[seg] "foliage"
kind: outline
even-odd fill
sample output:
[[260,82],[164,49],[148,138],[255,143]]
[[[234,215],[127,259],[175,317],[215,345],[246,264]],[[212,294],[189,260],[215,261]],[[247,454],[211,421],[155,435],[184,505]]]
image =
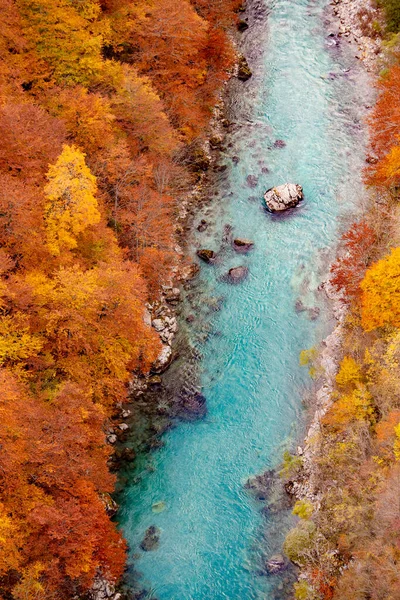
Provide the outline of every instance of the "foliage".
[[303,580],[294,584],[295,598],[297,600],[314,600],[315,596],[313,589],[307,581]]
[[400,4],[398,0],[378,0],[378,5],[383,8],[385,13],[386,23],[386,27],[389,32],[398,32],[400,29]]
[[[398,154],[399,138],[400,113],[398,107],[398,91],[400,87],[400,66],[397,61],[391,68],[384,73],[378,85],[380,93],[370,120],[373,148],[378,160],[370,165],[367,171],[367,182],[371,185],[381,188],[390,188],[398,182],[399,152]],[[399,0],[393,0],[397,5]]]
[[341,237],[342,246],[341,255],[331,267],[331,282],[334,287],[338,291],[344,292],[344,299],[348,301],[360,294],[360,289],[359,285],[363,278],[369,259],[369,255],[375,241],[375,235],[373,230],[364,222],[354,223],[346,233]]
[[62,152],[55,165],[51,165],[47,175],[48,183],[45,188],[47,202],[45,206],[45,217],[47,241],[50,252],[57,257],[63,249],[72,249],[77,247],[77,238],[88,226],[97,224],[101,218],[98,209],[98,205],[95,195],[97,190],[96,179],[85,164],[85,156],[76,147],[65,145]]
[[236,21],[237,0],[222,0],[216,3],[169,0],[103,0],[4,0],[0,7],[0,315],[0,597],[9,600],[62,600],[85,597],[96,573],[116,582],[124,570],[126,545],[107,514],[102,498],[112,492],[115,480],[107,466],[112,451],[104,436],[117,406],[125,401],[132,372],[146,373],[162,347],[156,332],[144,322],[145,303],[160,294],[161,285],[174,277],[179,260],[175,250],[174,221],[180,197],[196,179],[190,168],[190,147],[183,144],[196,139],[199,144],[234,56],[227,29]]
[[339,386],[344,388],[353,386],[357,384],[362,381],[362,375],[360,367],[356,361],[351,357],[345,356],[341,362],[338,374],[336,376],[336,382]]
[[314,509],[312,503],[306,500],[300,500],[295,503],[295,505],[293,509],[293,514],[297,516],[301,519],[310,519],[313,513]]
[[301,457],[296,455],[292,455],[289,451],[285,451],[283,455],[283,463],[279,472],[279,474],[282,478],[287,479],[295,475],[301,468],[303,463]]
[[372,265],[367,271],[364,279],[361,284],[362,294],[362,325],[365,330],[369,331],[385,325],[400,327],[400,248],[393,248],[390,254]]
[[290,530],[286,537],[283,548],[286,555],[291,561],[298,565],[304,565],[307,559],[307,555],[312,548],[315,540],[316,530],[316,526],[312,521],[306,520],[302,520],[294,529]]

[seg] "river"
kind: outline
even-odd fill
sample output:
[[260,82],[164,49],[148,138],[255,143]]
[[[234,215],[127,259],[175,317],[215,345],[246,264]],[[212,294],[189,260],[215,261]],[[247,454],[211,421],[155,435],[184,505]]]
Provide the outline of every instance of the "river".
[[[361,124],[369,94],[367,79],[344,40],[337,46],[325,24],[326,0],[278,0],[266,2],[249,2],[248,16],[250,27],[242,36],[242,45],[254,74],[247,83],[232,81],[226,105],[235,124],[227,138],[227,151],[220,161],[229,167],[216,176],[214,200],[197,215],[211,224],[204,233],[192,232],[191,253],[200,247],[220,250],[225,224],[231,224],[234,235],[254,240],[254,249],[248,255],[239,255],[228,245],[222,246],[216,265],[202,265],[200,279],[188,295],[186,313],[194,313],[194,324],[186,326],[182,316],[181,328],[198,352],[201,387],[209,410],[203,420],[179,424],[164,435],[164,446],[139,463],[140,477],[124,489],[119,519],[142,584],[152,589],[159,600],[266,600],[279,595],[279,577],[266,577],[259,573],[265,558],[278,551],[292,519],[286,510],[264,516],[261,505],[243,487],[249,476],[279,465],[284,449],[294,449],[305,425],[302,400],[312,384],[306,369],[298,364],[300,351],[318,344],[333,327],[330,311],[318,286],[325,277],[343,227],[359,213],[362,188],[360,171],[364,165],[365,129]],[[301,183],[306,198],[299,208],[279,218],[269,214],[261,207],[264,190],[286,182]],[[160,545],[155,551],[144,552],[138,547],[148,526],[155,525],[161,529]],[[245,264],[249,269],[249,278],[234,287],[222,278],[230,267]],[[179,365],[168,374],[170,380],[179,377]],[[154,503],[165,502],[165,511],[154,511]],[[298,299],[308,311],[295,311]],[[275,140],[284,140],[285,147],[274,147]],[[145,460],[151,461],[151,469],[144,468]]]

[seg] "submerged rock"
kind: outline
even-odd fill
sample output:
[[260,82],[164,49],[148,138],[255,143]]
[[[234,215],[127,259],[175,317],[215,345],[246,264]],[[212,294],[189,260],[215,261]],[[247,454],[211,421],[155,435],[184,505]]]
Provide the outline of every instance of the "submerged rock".
[[301,200],[303,200],[304,196],[302,187],[299,184],[287,183],[286,184],[269,189],[264,196],[265,203],[268,210],[273,213],[282,212],[297,206]]
[[301,299],[297,299],[295,303],[295,309],[297,313],[299,313],[307,311],[307,307],[306,307]]
[[144,551],[151,551],[157,549],[159,544],[160,534],[160,530],[155,526],[150,526],[146,531],[143,539],[139,547]]
[[230,243],[232,239],[232,235],[233,227],[231,224],[226,224],[225,223],[223,232],[222,241],[225,243]]
[[183,392],[180,396],[178,401],[179,409],[179,417],[185,420],[190,421],[198,419],[204,417],[207,411],[206,398],[199,392],[195,392],[191,393],[187,392]]
[[200,223],[197,227],[197,229],[199,232],[203,232],[207,229],[208,225],[208,224],[206,220],[202,219]]
[[248,276],[249,270],[247,267],[242,266],[238,266],[238,267],[231,268],[228,273],[227,280],[230,283],[235,283],[233,284],[239,283],[245,279]]
[[313,307],[308,310],[308,314],[311,321],[313,321],[317,320],[320,314],[320,308],[318,307]]
[[284,148],[286,146],[286,142],[284,140],[278,139],[274,142],[274,148]]
[[253,188],[257,187],[258,183],[258,177],[255,175],[250,174],[250,175],[247,176],[246,181],[246,182],[249,187]]
[[197,256],[202,260],[207,263],[208,263],[212,262],[215,258],[216,254],[213,250],[205,249],[201,249],[197,251]]
[[285,569],[287,565],[287,564],[283,556],[279,554],[275,555],[273,555],[266,563],[266,569],[269,574],[273,575],[279,573]]
[[166,503],[163,501],[158,501],[152,505],[152,512],[158,514],[165,511],[166,509]]
[[275,476],[275,472],[272,470],[268,470],[260,475],[253,476],[249,478],[245,485],[245,488],[251,490],[259,500],[265,500],[268,496],[271,490],[274,480]]
[[233,247],[237,252],[241,253],[245,253],[252,249],[255,243],[251,240],[243,238],[235,238],[233,241]]

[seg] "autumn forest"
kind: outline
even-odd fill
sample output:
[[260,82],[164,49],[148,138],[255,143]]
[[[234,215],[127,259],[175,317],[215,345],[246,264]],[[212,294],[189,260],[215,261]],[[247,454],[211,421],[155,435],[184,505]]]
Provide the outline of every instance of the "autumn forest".
[[[171,282],[187,259],[176,251],[180,202],[199,182],[208,159],[203,149],[215,105],[239,58],[233,40],[243,7],[239,0],[0,0],[0,587],[0,600],[66,600],[86,598],[97,576],[114,583],[120,581],[126,565],[127,544],[111,517],[108,505],[117,480],[109,465],[114,448],[106,440],[109,421],[126,400],[132,374],[147,374],[162,349],[159,335],[145,320],[146,303],[157,300],[165,282]],[[384,58],[376,77],[377,101],[369,116],[370,152],[363,175],[369,199],[363,216],[347,226],[329,275],[331,287],[345,310],[335,386],[315,444],[318,449],[313,468],[314,497],[297,499],[294,510],[299,522],[287,535],[283,551],[303,574],[294,586],[296,600],[395,600],[400,597],[400,370],[400,33],[400,0],[378,0],[379,21],[365,25],[365,35],[383,38]],[[285,454],[282,474],[286,484],[308,476],[301,457]],[[300,359],[317,381],[323,380],[317,349],[305,350]]]

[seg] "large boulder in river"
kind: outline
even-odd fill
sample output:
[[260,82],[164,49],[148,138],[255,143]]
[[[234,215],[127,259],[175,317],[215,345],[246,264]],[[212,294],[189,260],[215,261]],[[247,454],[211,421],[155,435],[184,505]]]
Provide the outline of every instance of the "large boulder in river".
[[304,197],[303,190],[299,184],[287,183],[286,184],[269,189],[264,196],[265,203],[268,210],[273,213],[278,213],[296,207]]

